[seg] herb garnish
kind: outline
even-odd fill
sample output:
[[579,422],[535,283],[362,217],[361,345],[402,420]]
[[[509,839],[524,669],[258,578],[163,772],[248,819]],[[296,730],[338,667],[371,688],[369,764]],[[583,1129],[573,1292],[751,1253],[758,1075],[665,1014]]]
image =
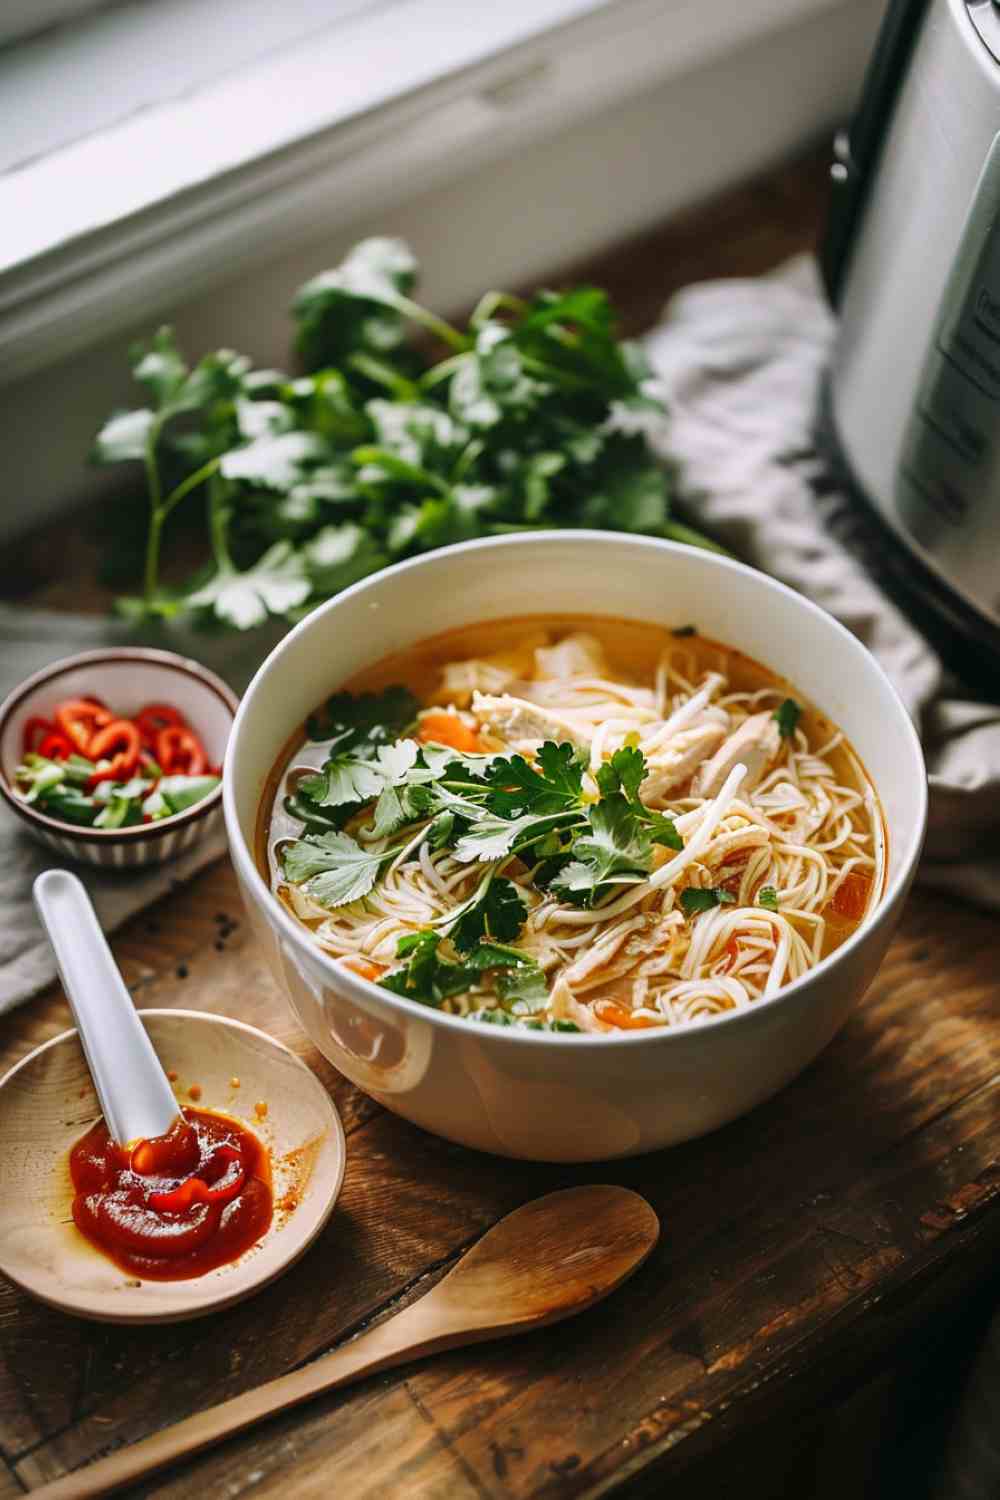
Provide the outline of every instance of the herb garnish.
[[381,986],[408,998],[435,1006],[475,985],[484,973],[494,971],[498,974],[497,993],[511,1015],[530,1015],[544,1008],[549,996],[542,971],[527,955],[516,949],[488,942],[478,943],[458,964],[439,955],[441,934],[423,931],[403,936],[397,944],[397,958],[406,961],[377,981]]
[[[642,882],[654,866],[656,844],[679,850],[684,844],[671,818],[644,805],[638,795],[648,767],[638,747],[622,746],[596,773],[598,800],[585,786],[586,756],[573,744],[544,742],[536,757],[469,754],[396,736],[413,721],[413,708],[392,690],[381,699],[332,698],[321,727],[328,732],[330,752],[319,772],[301,779],[284,807],[309,830],[285,845],[281,855],[284,876],[320,905],[334,909],[366,897],[385,868],[414,856],[423,844],[432,850],[448,849],[458,862],[482,867],[473,893],[422,931],[401,939],[397,955],[406,962],[379,981],[399,993],[434,1005],[469,988],[484,969],[495,969],[494,992],[513,1015],[531,1015],[548,1002],[544,975],[526,954],[514,946],[529,912],[509,871],[514,857],[530,868],[535,885],[548,883],[555,895],[577,906],[594,906],[620,886]],[[363,821],[365,843],[343,830],[357,813]]]
[[735,902],[735,896],[723,887],[713,888],[686,887],[680,894],[680,904],[686,915],[690,917],[723,904],[731,904]]
[[[254,370],[246,357],[223,349],[188,367],[167,327],[131,352],[132,376],[146,391],[147,405],[111,416],[96,437],[93,454],[98,463],[132,463],[143,467],[149,507],[140,596],[118,601],[134,617],[189,615],[197,622],[249,629],[272,615],[295,620],[316,603],[400,558],[460,540],[539,526],[587,526],[667,537],[713,548],[713,544],[669,518],[669,475],[650,448],[641,423],[663,409],[645,390],[649,370],[637,349],[616,339],[613,311],[604,293],[588,286],[524,298],[487,292],[463,329],[453,326],[412,299],[418,269],[409,248],[397,239],[373,238],[356,245],[340,265],[313,278],[298,293],[293,308],[298,348],[309,373],[296,379],[274,370]],[[195,521],[202,515],[209,566],[180,590],[167,589],[159,576],[163,531],[181,515]],[[411,327],[430,337],[447,356],[432,364],[407,339]]]
[[793,736],[802,713],[802,708],[796,701],[786,697],[772,716],[777,723],[780,735],[784,738],[789,738]]
[[774,887],[770,886],[765,886],[760,889],[757,895],[757,902],[760,906],[773,911],[778,911],[778,900],[777,893]]

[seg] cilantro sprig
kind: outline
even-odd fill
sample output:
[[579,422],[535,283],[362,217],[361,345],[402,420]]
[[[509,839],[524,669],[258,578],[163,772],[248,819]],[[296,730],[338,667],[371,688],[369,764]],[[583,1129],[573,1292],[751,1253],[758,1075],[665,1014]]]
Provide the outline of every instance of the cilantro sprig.
[[[671,818],[644,805],[639,794],[648,769],[637,746],[619,748],[596,772],[597,801],[588,785],[586,756],[573,744],[545,742],[534,757],[460,753],[446,746],[422,744],[403,733],[413,721],[414,705],[394,687],[377,697],[336,696],[309,732],[326,737],[328,755],[318,772],[301,780],[284,807],[304,824],[302,836],[285,844],[281,857],[283,875],[320,905],[333,910],[366,897],[386,868],[416,856],[421,847],[449,851],[454,859],[480,871],[471,893],[423,930],[400,939],[398,966],[380,982],[399,993],[435,1005],[476,985],[482,972],[493,971],[492,989],[505,1013],[532,1016],[548,1002],[544,974],[516,945],[528,915],[519,876],[579,907],[596,906],[619,887],[644,881],[655,865],[657,845],[677,851],[684,844]],[[685,892],[683,897],[713,905],[729,893]]]
[[[131,351],[132,373],[147,403],[111,416],[94,439],[93,458],[101,464],[134,464],[144,475],[149,515],[137,562],[142,593],[119,601],[120,609],[137,617],[186,615],[199,624],[249,629],[274,616],[290,619],[390,562],[456,541],[539,526],[586,526],[656,535],[708,547],[713,544],[670,518],[668,473],[649,446],[643,425],[663,409],[646,391],[649,371],[637,349],[616,338],[614,313],[604,292],[590,286],[520,298],[489,291],[464,327],[454,326],[413,299],[418,267],[407,245],[381,236],[358,243],[340,265],[320,273],[300,289],[292,306],[297,350],[307,372],[297,377],[253,367],[247,357],[224,348],[188,365],[167,327]],[[205,567],[181,588],[166,587],[161,576],[162,539],[182,519],[203,530]],[[120,556],[124,515],[117,516],[115,538]]]

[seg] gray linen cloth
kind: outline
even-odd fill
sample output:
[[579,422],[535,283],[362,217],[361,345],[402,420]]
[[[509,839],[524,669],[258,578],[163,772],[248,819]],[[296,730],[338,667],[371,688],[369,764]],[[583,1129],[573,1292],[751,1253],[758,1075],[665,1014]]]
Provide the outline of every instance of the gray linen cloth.
[[[766,278],[705,283],[676,296],[646,344],[671,413],[650,432],[657,450],[679,469],[680,492],[693,517],[735,553],[817,600],[865,642],[885,667],[922,732],[931,776],[931,828],[920,879],[978,903],[1000,909],[1000,709],[972,701],[948,678],[931,647],[880,590],[854,509],[829,481],[812,439],[817,393],[834,332],[813,261],[801,256]],[[53,855],[27,837],[5,808],[0,816],[0,1012],[30,997],[54,977],[54,964],[31,907],[30,889],[33,876],[53,862]],[[97,644],[136,639],[121,624],[89,617],[0,609],[0,696],[44,663]],[[107,932],[224,852],[221,837],[166,866],[119,875],[79,868]],[[276,627],[248,638],[158,638],[214,667],[239,691],[279,635]]]
[[763,278],[714,281],[691,286],[674,297],[646,346],[670,414],[650,434],[659,453],[678,466],[679,493],[694,520],[737,555],[816,600],[861,639],[882,663],[921,733],[929,771],[930,803],[928,842],[917,880],[983,906],[1000,910],[1000,705],[974,701],[946,671],[932,647],[879,586],[879,546],[868,524],[831,477],[813,437],[819,389],[835,331],[812,257],[800,256]]

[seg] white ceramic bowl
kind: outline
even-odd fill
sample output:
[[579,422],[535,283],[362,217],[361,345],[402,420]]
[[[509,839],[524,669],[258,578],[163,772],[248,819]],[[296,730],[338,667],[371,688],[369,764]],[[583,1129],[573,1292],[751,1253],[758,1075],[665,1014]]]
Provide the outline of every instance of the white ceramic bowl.
[[[347,1076],[389,1109],[442,1136],[493,1153],[549,1161],[595,1160],[640,1153],[700,1135],[733,1119],[774,1093],[809,1063],[834,1035],[873,978],[897,923],[921,849],[926,815],[926,775],[918,738],[898,697],[874,659],[852,635],[809,600],[753,570],[717,555],[655,540],[595,532],[525,534],[451,547],[392,568],[346,591],[310,615],[276,648],[255,677],[239,709],[225,762],[224,805],[233,859],[250,917],[301,1022],[319,1049]],[[616,1037],[538,1033],[465,1021],[393,995],[335,965],[285,911],[255,867],[253,834],[264,781],[290,734],[313,708],[354,673],[415,641],[464,624],[535,612],[602,615],[675,626],[694,622],[702,633],[739,648],[786,677],[848,734],[880,793],[888,827],[888,879],[883,899],[867,922],[815,970],[769,999],[679,1030],[641,1031]]]
[[53,663],[28,678],[0,704],[0,796],[35,838],[63,856],[107,868],[133,868],[169,860],[222,829],[221,788],[217,788],[192,807],[156,822],[109,830],[76,825],[49,816],[14,793],[14,774],[21,757],[24,726],[32,716],[51,717],[57,705],[69,698],[97,695],[116,713],[132,715],[146,703],[165,702],[177,707],[200,737],[212,766],[222,763],[238,700],[223,681],[199,663],[169,651],[137,647],[108,647],[85,652]]

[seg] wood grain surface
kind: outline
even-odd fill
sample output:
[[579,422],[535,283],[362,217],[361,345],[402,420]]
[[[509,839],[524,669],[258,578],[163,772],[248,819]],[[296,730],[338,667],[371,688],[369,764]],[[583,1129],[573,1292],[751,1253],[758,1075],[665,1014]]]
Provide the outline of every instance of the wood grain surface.
[[[773,1481],[798,1460],[798,1435],[860,1382],[879,1377],[983,1285],[1000,1252],[1000,1008],[996,975],[997,921],[938,895],[915,894],[879,978],[838,1038],[797,1081],[749,1116],[701,1141],[608,1168],[534,1166],[489,1158],[434,1138],[383,1111],[336,1074],[303,1038],[248,934],[229,864],[222,861],[130,922],[111,942],[138,1006],[184,1006],[237,1016],[267,1030],[298,1052],[332,1090],[347,1131],[348,1169],[337,1212],[298,1268],[259,1295],[203,1324],[126,1330],[74,1321],[0,1285],[0,1500],[28,1489],[313,1359],[422,1294],[503,1213],[548,1189],[610,1179],[643,1192],[661,1218],[662,1238],[647,1265],[607,1303],[559,1327],[506,1343],[450,1352],[278,1417],[132,1492],[155,1497],[427,1497],[470,1500],[641,1494],[726,1494],[698,1479],[726,1445],[757,1432],[760,1466]],[[813,240],[822,198],[822,163],[815,153],[586,269],[626,303],[632,328],[647,322],[671,287],[701,274],[757,273]],[[0,1072],[70,1022],[57,988],[0,1021]],[[74,574],[36,576],[21,598],[79,607],[89,573],[83,541],[66,544]],[[861,1495],[844,1484],[831,1451],[825,1480],[788,1495]],[[745,1471],[741,1496],[781,1493]]]

